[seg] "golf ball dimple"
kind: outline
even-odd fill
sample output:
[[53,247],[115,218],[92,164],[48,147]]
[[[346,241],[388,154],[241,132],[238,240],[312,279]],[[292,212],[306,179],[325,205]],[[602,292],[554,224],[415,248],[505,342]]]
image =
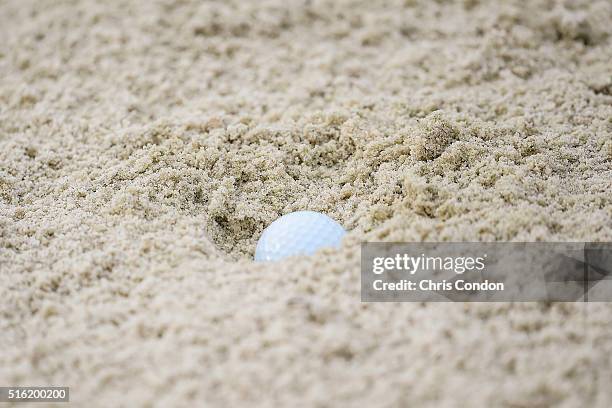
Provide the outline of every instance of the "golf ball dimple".
[[346,232],[341,225],[326,215],[321,213],[310,211],[299,211],[284,215],[268,226],[263,232],[257,244],[255,255],[255,261],[276,261],[290,256],[301,255],[312,255],[318,250],[325,247],[339,247]]

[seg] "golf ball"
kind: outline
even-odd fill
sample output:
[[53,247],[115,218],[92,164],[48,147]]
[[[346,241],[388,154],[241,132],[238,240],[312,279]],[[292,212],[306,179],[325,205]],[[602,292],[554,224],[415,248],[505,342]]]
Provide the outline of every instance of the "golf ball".
[[339,247],[342,239],[346,232],[341,225],[326,215],[321,213],[310,211],[299,211],[284,215],[268,226],[263,232],[257,244],[255,255],[255,261],[276,261],[290,256],[301,255],[312,255],[318,250],[325,247]]

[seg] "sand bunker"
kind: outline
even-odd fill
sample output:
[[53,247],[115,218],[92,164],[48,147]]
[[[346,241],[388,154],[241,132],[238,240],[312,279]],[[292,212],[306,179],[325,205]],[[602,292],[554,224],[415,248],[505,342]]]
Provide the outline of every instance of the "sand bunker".
[[[0,385],[70,385],[72,402],[84,406],[246,406],[611,406],[612,307],[606,304],[361,304],[359,294],[359,242],[364,241],[612,241],[612,5],[609,1],[535,2],[428,1],[100,2],[38,2],[21,0],[0,2],[0,374]],[[251,262],[259,233],[281,214],[305,209],[327,213],[350,231],[342,249],[271,265]]]

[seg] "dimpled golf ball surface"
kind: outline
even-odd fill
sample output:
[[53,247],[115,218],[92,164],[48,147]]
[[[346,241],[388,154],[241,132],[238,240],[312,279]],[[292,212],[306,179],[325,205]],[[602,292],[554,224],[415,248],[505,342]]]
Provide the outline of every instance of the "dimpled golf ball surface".
[[301,255],[312,255],[318,250],[325,247],[336,247],[340,246],[342,238],[346,233],[342,226],[325,214],[311,211],[300,211],[287,214],[281,217],[268,226],[263,232],[257,244],[255,255],[255,261],[276,261],[290,256]]

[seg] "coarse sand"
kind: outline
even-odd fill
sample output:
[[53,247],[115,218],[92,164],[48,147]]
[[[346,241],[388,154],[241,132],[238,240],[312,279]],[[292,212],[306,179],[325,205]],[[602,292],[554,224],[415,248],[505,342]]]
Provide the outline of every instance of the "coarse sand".
[[[58,1],[0,0],[0,385],[68,385],[73,406],[101,407],[138,406],[320,406],[610,407],[612,401],[612,304],[360,303],[359,243],[372,241],[612,241],[612,3],[608,1],[251,1]],[[258,236],[269,223],[287,212],[306,209],[327,213],[350,231],[341,249],[272,264],[251,262]]]

